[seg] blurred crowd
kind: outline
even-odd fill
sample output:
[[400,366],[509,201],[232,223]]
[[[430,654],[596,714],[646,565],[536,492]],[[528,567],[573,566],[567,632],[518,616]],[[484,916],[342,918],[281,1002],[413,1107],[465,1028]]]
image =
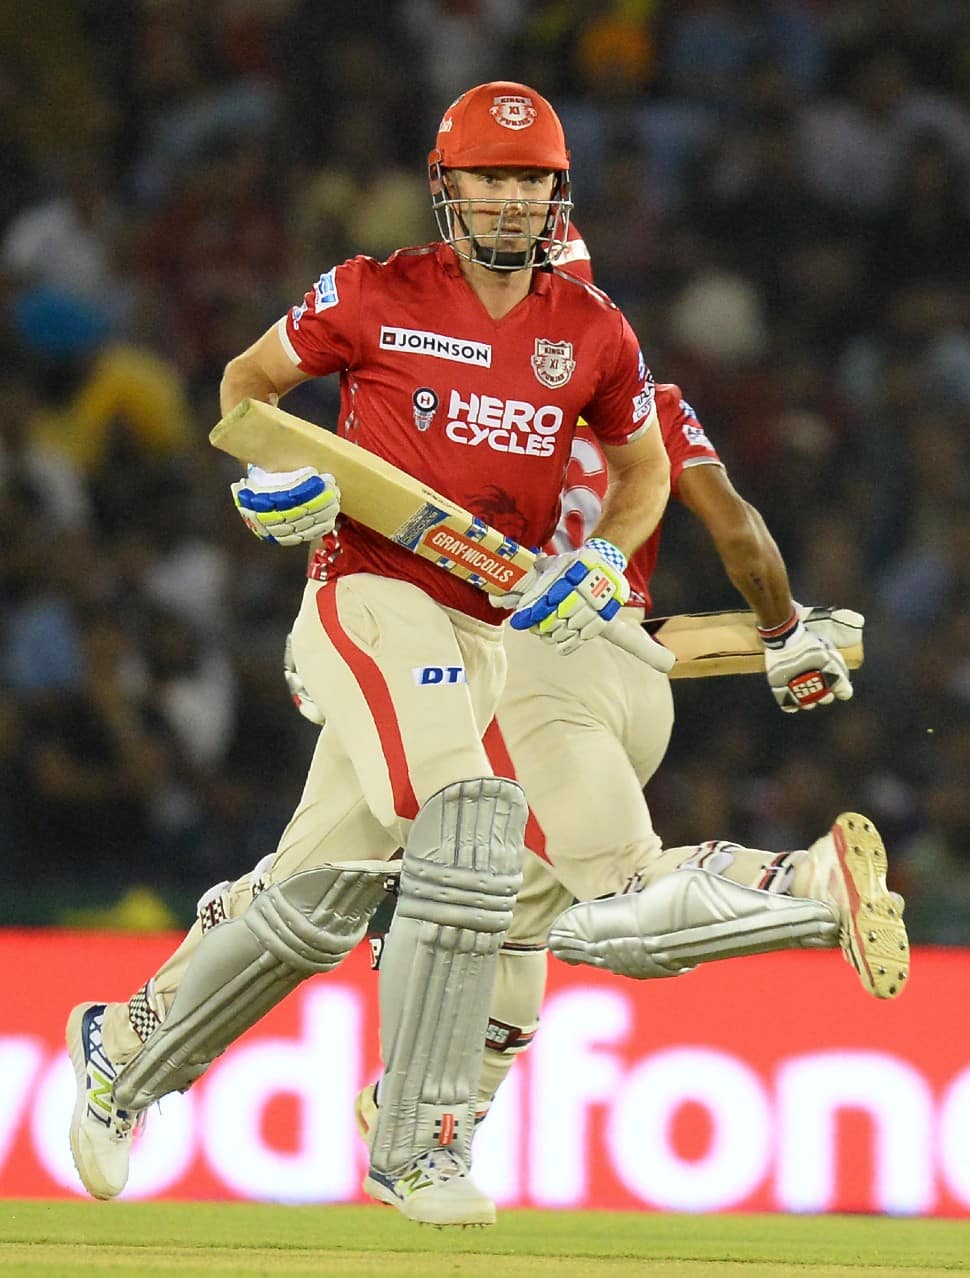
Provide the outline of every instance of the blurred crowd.
[[[0,923],[184,924],[207,885],[242,872],[270,851],[299,794],[315,731],[292,710],[281,676],[282,644],[302,591],[302,551],[267,548],[246,532],[227,495],[239,467],[207,446],[222,368],[338,260],[434,239],[424,165],[439,116],[460,90],[492,77],[528,81],[560,109],[573,157],[575,217],[592,251],[595,277],[630,316],[658,380],[679,382],[726,461],[737,488],[761,509],[786,557],[799,601],[852,607],[866,614],[866,658],[849,705],[784,717],[758,678],[678,682],[675,736],[664,769],[647,790],[658,830],[669,844],[720,836],[768,848],[806,846],[844,808],[867,811],[883,829],[915,941],[970,944],[970,361],[970,7],[938,0],[247,0],[7,0],[0,21]],[[660,614],[741,606],[697,524],[672,505],[654,594]],[[325,382],[300,387],[286,406],[321,423],[336,419],[336,389]]]

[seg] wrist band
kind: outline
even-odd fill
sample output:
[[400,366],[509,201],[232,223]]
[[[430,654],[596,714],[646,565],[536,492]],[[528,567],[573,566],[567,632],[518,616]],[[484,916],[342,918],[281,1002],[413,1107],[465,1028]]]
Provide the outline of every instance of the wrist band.
[[608,540],[597,537],[591,537],[584,543],[584,547],[593,550],[600,555],[602,559],[621,573],[625,572],[627,565],[627,559],[621,550]]
[[800,626],[801,622],[797,609],[793,609],[791,616],[783,623],[774,627],[765,627],[757,626],[757,632],[765,646],[773,649],[783,647]]

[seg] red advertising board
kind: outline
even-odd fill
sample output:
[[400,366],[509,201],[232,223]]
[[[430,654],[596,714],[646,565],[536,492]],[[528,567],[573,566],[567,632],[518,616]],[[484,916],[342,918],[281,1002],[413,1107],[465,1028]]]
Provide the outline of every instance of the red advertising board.
[[[865,996],[838,953],[792,953],[719,963],[675,979],[635,983],[551,962],[549,994],[536,1044],[519,1062],[475,1141],[475,1179],[503,1205],[704,1211],[854,1211],[967,1216],[970,1210],[970,1026],[964,1012],[970,981],[970,951],[923,949],[914,954],[911,984],[899,1000],[882,1004]],[[229,1199],[312,1202],[360,1200],[365,1155],[353,1123],[353,1096],[377,1071],[377,982],[363,946],[336,973],[309,981],[229,1050],[188,1093],[168,1098],[152,1112],[135,1146],[128,1198]],[[174,938],[44,931],[0,932],[0,1196],[47,1197],[81,1194],[65,1137],[75,1089],[61,1034],[67,1013],[77,1000],[126,998],[171,950]]]

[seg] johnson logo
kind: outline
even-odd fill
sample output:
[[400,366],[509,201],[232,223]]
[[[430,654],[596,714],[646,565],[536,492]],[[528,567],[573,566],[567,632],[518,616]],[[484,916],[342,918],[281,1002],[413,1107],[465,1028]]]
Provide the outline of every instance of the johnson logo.
[[386,326],[382,326],[380,332],[380,346],[382,350],[424,355],[487,368],[491,367],[492,349],[490,344],[456,338],[428,331]]

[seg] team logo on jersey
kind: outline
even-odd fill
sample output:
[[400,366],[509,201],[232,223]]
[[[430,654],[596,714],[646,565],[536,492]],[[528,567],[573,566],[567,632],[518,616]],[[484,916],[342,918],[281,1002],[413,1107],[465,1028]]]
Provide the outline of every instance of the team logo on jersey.
[[315,314],[338,304],[339,298],[335,278],[335,267],[329,272],[322,274],[314,287],[314,304]]
[[456,338],[427,331],[381,325],[379,344],[382,350],[424,355],[482,367],[491,367],[492,348],[490,344]]
[[500,126],[516,131],[531,127],[537,117],[537,112],[529,96],[502,95],[493,99],[493,104],[489,109],[489,113]]
[[294,306],[291,310],[291,318],[294,329],[298,331],[300,327],[300,322],[308,308],[305,301],[298,306]]
[[572,357],[573,347],[570,342],[554,342],[543,339],[535,339],[535,353],[530,359],[535,374],[540,383],[550,388],[559,388],[569,381],[576,367],[575,361]]
[[424,432],[429,429],[439,404],[439,397],[431,387],[421,387],[414,391],[412,396],[413,414],[415,425],[419,431]]

